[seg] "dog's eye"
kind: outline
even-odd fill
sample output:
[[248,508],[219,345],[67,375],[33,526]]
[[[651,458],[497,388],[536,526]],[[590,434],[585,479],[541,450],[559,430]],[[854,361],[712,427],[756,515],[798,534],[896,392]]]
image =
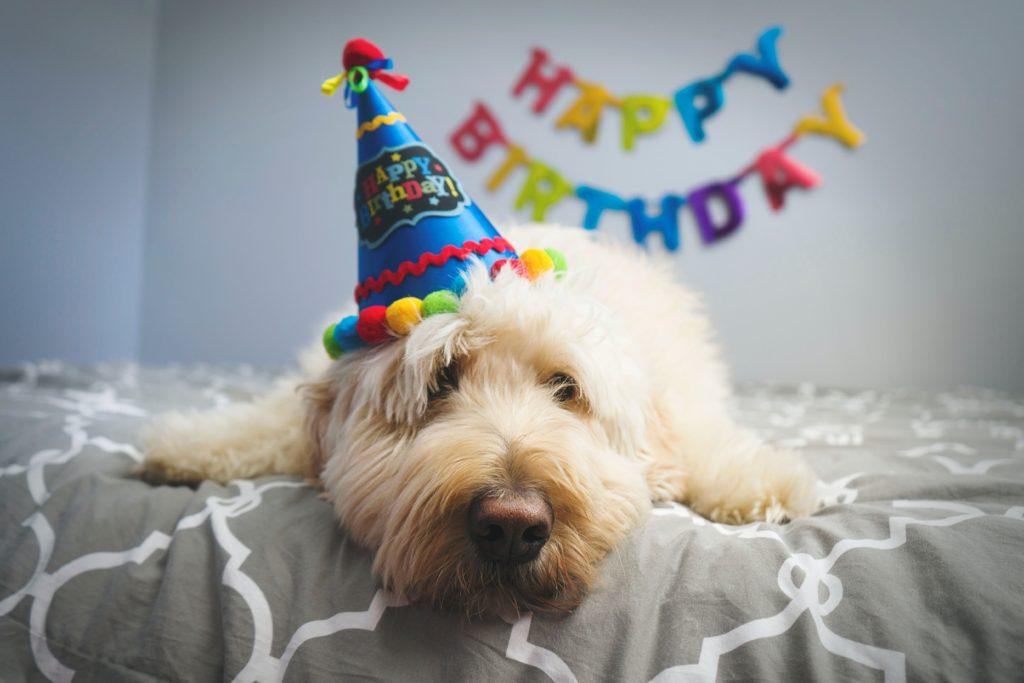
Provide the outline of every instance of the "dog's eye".
[[440,370],[434,379],[433,385],[430,390],[427,401],[432,402],[437,400],[443,398],[458,388],[458,368],[455,363],[451,363]]
[[562,403],[568,403],[577,399],[579,395],[579,388],[575,379],[569,375],[563,373],[559,373],[554,375],[548,380],[548,384],[554,389],[554,396],[556,400]]

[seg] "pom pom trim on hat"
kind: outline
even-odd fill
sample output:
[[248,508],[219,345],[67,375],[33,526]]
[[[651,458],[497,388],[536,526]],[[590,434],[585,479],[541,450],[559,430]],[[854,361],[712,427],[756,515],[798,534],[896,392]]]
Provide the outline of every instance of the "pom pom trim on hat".
[[520,262],[525,266],[528,275],[532,280],[544,273],[554,269],[555,265],[553,259],[546,251],[538,249],[527,249],[519,258]]
[[428,295],[423,299],[422,314],[424,318],[439,314],[454,313],[459,310],[459,297],[454,291],[448,290],[438,290]]
[[[459,306],[459,295],[450,290],[437,290],[429,294],[422,300],[416,297],[403,297],[386,306],[371,306],[364,309],[357,315],[351,315],[327,327],[323,334],[323,344],[330,358],[336,359],[346,352],[383,343],[395,337],[409,334],[420,321],[431,316],[458,312]],[[561,277],[567,268],[566,260],[560,252],[554,249],[528,249],[517,259],[501,259],[493,264],[490,277],[495,278],[506,266],[519,276],[532,281],[549,272],[554,272],[556,277]]]
[[423,301],[416,297],[411,296],[398,299],[387,306],[385,318],[387,325],[395,335],[405,335],[411,332],[412,328],[423,319]]
[[370,306],[360,312],[356,325],[356,331],[359,337],[365,344],[373,345],[385,342],[390,338],[390,332],[387,325],[385,306]]
[[336,324],[330,324],[325,330],[323,334],[322,341],[326,351],[331,359],[336,359],[342,355],[343,350],[334,339],[335,331],[338,325]]

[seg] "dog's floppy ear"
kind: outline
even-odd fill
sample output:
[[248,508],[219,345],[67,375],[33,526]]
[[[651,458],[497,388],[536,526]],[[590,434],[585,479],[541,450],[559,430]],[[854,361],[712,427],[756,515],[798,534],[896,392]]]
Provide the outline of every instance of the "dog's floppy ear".
[[432,316],[422,322],[414,332],[404,339],[404,344],[381,352],[379,361],[366,369],[366,381],[372,373],[374,386],[381,387],[375,397],[378,408],[390,423],[413,427],[425,413],[432,393],[436,391],[445,371],[468,352],[468,342],[465,332],[466,322],[457,316]]
[[409,406],[411,389],[403,382],[402,347],[397,344],[390,344],[372,351],[362,351],[356,356],[335,361],[318,380],[304,384],[300,387],[305,405],[305,429],[313,452],[315,465],[321,469],[333,453],[333,436],[330,430],[353,418],[353,410],[364,416],[368,410],[397,427],[409,420],[414,412]]

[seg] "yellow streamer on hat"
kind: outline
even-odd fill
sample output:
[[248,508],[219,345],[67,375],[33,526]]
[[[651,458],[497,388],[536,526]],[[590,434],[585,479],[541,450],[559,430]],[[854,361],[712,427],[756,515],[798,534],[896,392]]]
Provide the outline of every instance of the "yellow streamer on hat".
[[343,81],[346,75],[346,72],[342,72],[335,76],[327,79],[321,84],[321,92],[325,95],[332,96]]

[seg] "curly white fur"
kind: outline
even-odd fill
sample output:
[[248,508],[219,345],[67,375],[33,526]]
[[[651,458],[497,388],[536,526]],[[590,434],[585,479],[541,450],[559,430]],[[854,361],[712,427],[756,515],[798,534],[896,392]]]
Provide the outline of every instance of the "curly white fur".
[[[600,560],[645,516],[653,499],[682,501],[715,521],[738,523],[755,520],[782,521],[812,511],[813,475],[796,455],[764,444],[731,421],[727,412],[729,384],[697,296],[673,281],[667,267],[628,247],[599,243],[582,230],[541,227],[514,229],[505,235],[517,248],[554,247],[564,252],[571,267],[562,279],[549,274],[532,283],[506,269],[493,282],[481,266],[471,270],[458,312],[426,318],[406,337],[329,362],[319,348],[306,354],[303,372],[251,404],[214,412],[167,416],[149,433],[145,469],[158,480],[229,479],[281,472],[319,478],[343,525],[357,541],[376,551],[375,568],[383,584],[406,597],[475,613],[522,607],[559,610],[575,606],[592,583]],[[541,490],[551,503],[556,525],[537,560],[510,570],[481,562],[465,533],[468,503],[482,491],[523,486]],[[570,403],[560,402],[549,380],[560,373],[575,378],[580,393]],[[458,387],[439,397],[438,379],[448,365],[458,368]]]

